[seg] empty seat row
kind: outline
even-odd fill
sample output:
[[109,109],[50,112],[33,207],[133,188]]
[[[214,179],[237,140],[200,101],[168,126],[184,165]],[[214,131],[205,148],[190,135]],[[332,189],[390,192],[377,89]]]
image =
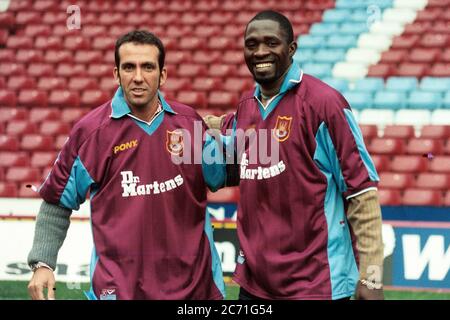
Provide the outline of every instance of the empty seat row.
[[400,138],[374,138],[367,144],[368,151],[372,154],[397,155],[408,154],[421,156],[430,154],[435,155],[440,155],[445,153],[450,154],[450,143],[447,143],[447,140],[418,138],[411,138],[406,141]]
[[450,156],[437,156],[429,158],[418,155],[399,155],[391,157],[386,155],[372,155],[373,162],[378,172],[382,172],[387,171],[391,172],[410,173],[430,172],[441,173],[450,173]]
[[380,177],[379,188],[398,189],[414,188],[433,189],[447,191],[450,187],[450,177],[448,174],[434,173],[421,173],[417,175],[410,173],[386,172],[381,172],[379,176]]
[[412,188],[402,191],[394,189],[379,189],[378,191],[380,203],[382,205],[388,205],[397,206],[401,205],[414,206],[450,206],[450,192],[446,192],[444,193],[437,190]]

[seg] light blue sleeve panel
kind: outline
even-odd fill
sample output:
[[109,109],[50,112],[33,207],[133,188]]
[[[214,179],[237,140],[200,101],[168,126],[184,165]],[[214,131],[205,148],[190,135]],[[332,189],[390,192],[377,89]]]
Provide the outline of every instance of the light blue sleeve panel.
[[73,210],[78,210],[80,205],[86,200],[86,195],[89,189],[94,182],[90,175],[83,164],[80,158],[78,156],[74,162],[70,174],[70,176],[60,199],[60,205]]
[[378,181],[380,180],[378,175],[374,164],[368,152],[363,139],[362,133],[358,125],[353,113],[348,109],[344,109],[344,113],[357,145],[360,156],[368,172],[369,176],[372,181]]
[[206,134],[205,143],[203,147],[202,156],[202,168],[205,181],[208,186],[210,190],[214,192],[221,188],[225,186],[226,182],[226,161],[224,153],[224,146],[226,146],[225,142],[228,140],[227,137],[220,135],[220,141],[216,141],[218,140],[207,133]]

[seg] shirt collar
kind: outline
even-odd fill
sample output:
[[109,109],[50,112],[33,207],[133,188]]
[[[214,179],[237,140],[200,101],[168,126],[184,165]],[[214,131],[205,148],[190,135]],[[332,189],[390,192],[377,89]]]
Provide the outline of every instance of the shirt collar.
[[[120,118],[128,114],[131,114],[131,110],[126,102],[124,97],[122,88],[119,86],[112,100],[111,105],[112,110],[111,117],[114,118]],[[177,114],[176,113],[172,108],[165,100],[160,91],[158,89],[158,97],[161,103],[163,110],[164,111],[169,112],[173,114]]]
[[[279,92],[277,95],[282,94],[290,90],[301,82],[303,74],[303,70],[300,67],[299,63],[295,61],[293,61],[293,62],[289,68],[289,70],[284,79]],[[255,90],[254,95],[257,99],[260,96],[261,92],[260,86],[258,83]]]

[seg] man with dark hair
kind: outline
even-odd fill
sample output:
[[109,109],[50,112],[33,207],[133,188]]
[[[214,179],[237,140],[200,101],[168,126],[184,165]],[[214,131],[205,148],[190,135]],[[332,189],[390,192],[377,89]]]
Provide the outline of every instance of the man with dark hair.
[[[91,289],[86,294],[89,299],[224,299],[224,290],[220,260],[214,245],[209,213],[205,212],[207,186],[214,191],[223,184],[224,165],[205,160],[209,156],[201,151],[208,147],[215,149],[214,140],[207,135],[201,146],[187,143],[188,135],[193,136],[196,125],[203,137],[206,128],[200,116],[191,108],[176,102],[167,102],[159,92],[167,77],[167,71],[164,65],[164,47],[157,37],[146,31],[132,31],[116,42],[116,64],[114,74],[119,87],[113,99],[93,110],[75,125],[51,172],[39,190],[43,202],[37,217],[33,246],[27,260],[34,272],[28,287],[32,299],[44,299],[44,288],[48,288],[48,299],[54,299],[55,278],[53,274],[59,250],[66,236],[72,210],[76,210],[90,192],[91,222],[94,245],[91,264]],[[202,153],[200,164],[177,161],[185,154],[193,154]]]
[[[241,249],[233,279],[241,286],[240,299],[348,299],[354,294],[357,299],[383,299],[381,283],[383,258],[383,247],[381,239],[381,213],[377,195],[378,175],[364,144],[360,130],[348,103],[341,94],[318,79],[304,73],[293,59],[297,47],[289,21],[281,14],[271,11],[266,11],[256,15],[248,24],[245,31],[244,54],[246,63],[257,84],[256,89],[243,95],[235,113],[222,118],[205,117],[211,127],[222,127],[223,134],[230,128],[234,137],[237,131],[253,130],[258,138],[245,142],[243,152],[238,152],[240,187],[237,228]],[[248,154],[267,143],[261,142],[263,131],[270,139],[267,144],[276,144],[279,149],[277,163],[271,166],[261,159],[261,151],[253,162]]]

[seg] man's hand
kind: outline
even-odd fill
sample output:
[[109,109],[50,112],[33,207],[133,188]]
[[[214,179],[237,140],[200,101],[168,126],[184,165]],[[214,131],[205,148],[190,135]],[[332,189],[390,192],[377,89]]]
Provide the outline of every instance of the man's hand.
[[358,300],[384,300],[384,293],[382,288],[378,289],[373,288],[369,288],[365,285],[362,284],[360,280],[358,282],[355,294],[355,299]]
[[45,300],[44,293],[44,288],[47,288],[47,300],[55,300],[55,280],[54,276],[53,271],[44,267],[36,269],[28,285],[28,291],[30,295],[33,300]]
[[221,128],[223,119],[227,116],[226,115],[218,116],[211,115],[207,115],[203,117],[203,119],[208,127],[211,129],[213,129],[220,130]]

